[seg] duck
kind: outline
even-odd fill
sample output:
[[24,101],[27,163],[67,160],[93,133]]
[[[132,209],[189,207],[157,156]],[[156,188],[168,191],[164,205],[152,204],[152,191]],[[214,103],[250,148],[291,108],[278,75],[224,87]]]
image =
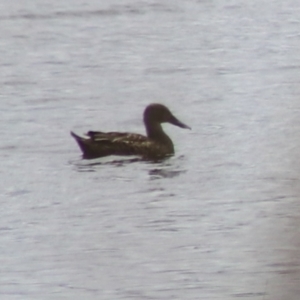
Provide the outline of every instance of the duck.
[[88,131],[83,138],[71,131],[71,136],[74,138],[82,152],[82,157],[85,159],[90,159],[108,156],[110,155],[125,156],[138,156],[147,159],[159,159],[174,155],[174,146],[172,140],[164,131],[162,127],[162,123],[169,123],[176,126],[187,129],[191,129],[190,127],[182,122],[172,114],[168,107],[162,104],[156,103],[151,103],[144,109],[143,119],[146,131],[146,136],[141,134],[124,132],[112,132]]

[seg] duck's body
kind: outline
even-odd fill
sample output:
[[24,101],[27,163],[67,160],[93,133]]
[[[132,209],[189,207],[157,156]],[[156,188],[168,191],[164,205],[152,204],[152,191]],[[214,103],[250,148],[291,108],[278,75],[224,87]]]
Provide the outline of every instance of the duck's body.
[[83,153],[83,158],[93,158],[111,155],[136,155],[141,156],[144,158],[162,158],[174,154],[174,147],[172,141],[162,129],[161,123],[168,122],[174,125],[184,128],[189,128],[188,126],[181,122],[174,116],[172,114],[166,106],[159,104],[149,104],[144,111],[144,120],[147,136],[131,133],[109,132],[105,133],[96,131],[89,131],[86,138],[81,137],[72,132],[71,134],[77,142]]

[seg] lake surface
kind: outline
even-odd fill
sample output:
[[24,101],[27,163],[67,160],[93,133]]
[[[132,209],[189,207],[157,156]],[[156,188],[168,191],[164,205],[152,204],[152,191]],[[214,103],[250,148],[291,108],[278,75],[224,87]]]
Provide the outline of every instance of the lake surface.
[[[0,298],[8,300],[107,299],[213,299],[298,300],[300,292],[300,150],[300,6],[297,0],[239,1],[195,1],[88,1],[31,1],[3,1],[0,5],[0,85],[1,136],[0,227]],[[152,102],[165,103],[180,120],[193,127],[190,132],[167,124],[163,127],[173,140],[176,148],[174,157],[159,163],[125,161],[116,157],[93,160],[82,160],[78,146],[69,134],[70,129],[80,133],[90,130],[144,132],[142,114],[145,106]]]

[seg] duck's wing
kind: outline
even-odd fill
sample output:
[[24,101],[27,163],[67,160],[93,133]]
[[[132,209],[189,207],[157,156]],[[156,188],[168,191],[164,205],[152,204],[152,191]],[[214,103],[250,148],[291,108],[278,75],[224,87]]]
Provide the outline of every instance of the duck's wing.
[[147,156],[149,152],[155,147],[154,143],[145,136],[140,134],[131,133],[109,132],[105,133],[101,132],[88,132],[88,135],[93,142],[96,147],[101,148],[101,152],[108,153],[105,155],[134,155]]
[[83,153],[83,158],[93,158],[106,156],[111,155],[130,155],[149,156],[154,151],[156,151],[156,147],[155,143],[145,136],[143,135],[131,133],[109,132],[89,131],[86,138],[81,137],[71,132],[71,134],[77,142]]
[[114,144],[121,143],[127,144],[134,143],[142,143],[149,142],[149,140],[146,136],[139,134],[132,133],[110,132],[89,131],[86,135],[90,137],[90,139],[96,142],[110,143]]

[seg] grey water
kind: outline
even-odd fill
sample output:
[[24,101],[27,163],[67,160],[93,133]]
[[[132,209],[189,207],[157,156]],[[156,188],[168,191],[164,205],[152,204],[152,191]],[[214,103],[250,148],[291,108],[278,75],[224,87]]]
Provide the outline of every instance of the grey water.
[[[298,300],[300,292],[300,66],[300,6],[297,0],[208,1],[204,0],[166,1],[151,0],[97,1],[22,0],[0,2],[0,11],[0,154],[1,158],[0,179],[0,299],[44,300],[71,299],[213,299]],[[193,128],[190,132],[167,124],[163,127],[175,143],[176,155],[159,163],[126,161],[116,157],[82,161],[79,149],[69,134],[70,129],[80,134],[90,130],[143,132],[142,113],[146,105],[153,102],[164,103],[181,120]]]

